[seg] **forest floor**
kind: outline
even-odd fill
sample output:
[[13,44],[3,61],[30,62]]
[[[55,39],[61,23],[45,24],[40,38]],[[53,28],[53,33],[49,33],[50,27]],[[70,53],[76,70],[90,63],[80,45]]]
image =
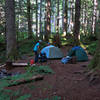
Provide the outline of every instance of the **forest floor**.
[[[85,62],[78,62],[75,64],[62,64],[60,60],[49,60],[46,62],[41,64],[44,65],[49,65],[52,70],[56,73],[52,74],[46,74],[44,77],[44,79],[39,81],[25,84],[22,84],[17,86],[9,87],[9,89],[11,89],[15,91],[20,90],[24,94],[31,94],[31,97],[28,99],[26,100],[100,100],[100,83],[95,84],[91,84],[91,83],[86,76],[84,72],[87,69],[86,64],[87,66],[92,58],[92,56],[88,55],[89,57],[89,61]],[[16,68],[10,71],[14,72],[21,71],[22,71],[26,70],[22,67],[18,68]],[[25,60],[21,60],[20,62],[28,62],[34,57],[29,57]],[[66,57],[67,49],[67,48],[62,48],[62,50]],[[42,65],[39,63],[38,63],[38,65]],[[55,97],[55,99],[51,99],[54,97]],[[12,100],[15,100],[13,97]]]

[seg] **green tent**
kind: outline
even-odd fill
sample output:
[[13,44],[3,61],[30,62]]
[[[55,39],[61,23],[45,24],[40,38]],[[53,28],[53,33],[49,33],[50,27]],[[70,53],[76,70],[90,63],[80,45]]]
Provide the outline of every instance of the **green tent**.
[[69,51],[67,56],[73,57],[71,56],[76,56],[78,62],[79,61],[87,61],[88,59],[88,57],[85,51],[82,47],[78,46],[73,47],[70,51]]

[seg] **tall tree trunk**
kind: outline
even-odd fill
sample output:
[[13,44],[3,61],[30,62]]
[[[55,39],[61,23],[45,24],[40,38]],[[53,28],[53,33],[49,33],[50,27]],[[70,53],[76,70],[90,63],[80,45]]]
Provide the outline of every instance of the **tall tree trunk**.
[[31,18],[32,20],[31,15],[31,7],[30,0],[27,0],[27,14],[28,26],[28,38],[31,39],[32,37],[32,23]]
[[40,34],[42,31],[42,25],[41,21],[42,13],[42,0],[40,0]]
[[66,36],[67,32],[67,21],[68,17],[67,19],[68,15],[68,9],[67,4],[67,0],[65,0],[65,5],[64,18],[64,33]]
[[68,32],[73,32],[73,27],[74,29],[73,23],[74,25],[74,18],[75,14],[74,16],[75,9],[73,5],[75,1],[71,0],[70,1],[70,19],[69,23],[70,21],[69,25],[69,29],[70,31]]
[[87,5],[86,0],[84,6],[85,6],[85,10],[84,14],[85,12],[84,24],[84,30],[85,36],[87,32],[86,28],[87,30],[87,7],[86,3]]
[[81,4],[81,0],[76,0],[75,5],[75,19],[74,30],[74,34],[73,32],[74,36],[74,39],[75,45],[79,45],[80,43],[79,42],[80,28],[80,14]]
[[47,0],[47,5],[46,18],[46,30],[45,41],[49,41],[49,36],[51,32],[50,19],[51,21],[51,0]]
[[60,47],[61,46],[61,42],[59,32],[59,18],[60,20],[59,15],[59,0],[57,0],[57,22],[56,31],[56,35],[54,36],[54,40],[53,41],[56,46]]
[[58,35],[59,33],[59,0],[57,0],[57,29],[56,30]]
[[74,21],[74,9],[75,11],[73,4],[74,1],[72,1],[71,6],[72,10],[71,8],[72,20],[73,23]]
[[100,30],[100,9],[99,4],[100,6],[100,1],[98,0],[98,12],[99,10],[98,20],[96,24],[97,24],[96,30],[96,34],[98,39],[98,43],[96,51],[94,56],[92,60],[89,65],[90,68],[100,68],[100,32],[99,34]]
[[92,17],[92,21],[91,25],[92,23],[91,28],[91,34],[93,34],[93,30],[94,22],[94,12],[95,4],[95,0],[91,1],[93,2],[93,8]]
[[36,38],[38,38],[38,0],[36,0]]
[[65,0],[63,0],[62,5],[62,10],[63,8],[62,15],[62,28],[64,34],[64,19],[65,7]]
[[42,4],[43,0],[40,0],[40,37],[43,39],[42,26],[42,20],[41,22],[42,14]]
[[82,25],[81,25],[83,33],[84,33],[84,2],[82,6],[81,4],[82,15],[82,19],[81,22],[82,20]]
[[6,11],[6,32],[7,46],[7,56],[8,60],[13,60],[16,58],[17,52],[16,54],[17,49],[16,46],[17,48],[16,39],[16,35],[15,20],[15,4],[14,0],[7,0],[5,1]]
[[97,14],[97,0],[95,0],[95,4],[94,11],[94,36],[96,31],[96,26]]

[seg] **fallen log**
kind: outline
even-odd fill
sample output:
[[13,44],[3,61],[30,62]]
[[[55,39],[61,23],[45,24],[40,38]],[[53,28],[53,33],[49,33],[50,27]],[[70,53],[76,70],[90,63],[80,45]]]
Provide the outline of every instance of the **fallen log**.
[[16,83],[11,82],[13,83],[11,84],[7,87],[15,86],[23,84],[29,83],[33,81],[36,81],[43,80],[44,76],[42,75],[35,75],[37,76],[33,76],[33,77],[26,80],[25,79],[17,80]]
[[0,68],[3,68],[7,65],[5,64],[1,65],[0,64]]
[[[28,66],[28,63],[18,63],[7,61],[6,64],[0,65],[0,68],[6,68],[8,70],[12,69],[14,67],[23,67]],[[35,64],[30,65],[33,66],[35,66]]]
[[29,64],[27,63],[12,63],[12,66],[27,66]]
[[27,63],[18,63],[6,62],[6,64],[0,65],[0,68],[2,68],[6,66],[11,66],[9,67],[16,66],[27,66],[29,64]]

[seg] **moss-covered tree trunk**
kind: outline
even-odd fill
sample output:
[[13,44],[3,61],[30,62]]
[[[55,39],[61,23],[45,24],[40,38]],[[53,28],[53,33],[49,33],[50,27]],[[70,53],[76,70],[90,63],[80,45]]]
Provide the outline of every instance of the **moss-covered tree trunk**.
[[17,52],[16,54],[17,50],[16,36],[16,32],[15,19],[15,1],[13,0],[6,0],[5,2],[6,10],[5,8],[6,14],[6,41],[7,43],[6,48],[7,46],[6,50],[7,48],[7,56],[8,60],[14,60],[16,58]]
[[98,43],[96,51],[94,56],[92,60],[89,65],[90,68],[100,68],[100,1],[98,1],[98,7],[99,15],[97,16],[98,20],[97,21],[96,34],[98,39]]
[[74,41],[75,43],[73,44],[78,45],[81,44],[79,42],[80,28],[80,14],[81,4],[81,0],[76,0],[75,5],[75,18],[74,31]]

